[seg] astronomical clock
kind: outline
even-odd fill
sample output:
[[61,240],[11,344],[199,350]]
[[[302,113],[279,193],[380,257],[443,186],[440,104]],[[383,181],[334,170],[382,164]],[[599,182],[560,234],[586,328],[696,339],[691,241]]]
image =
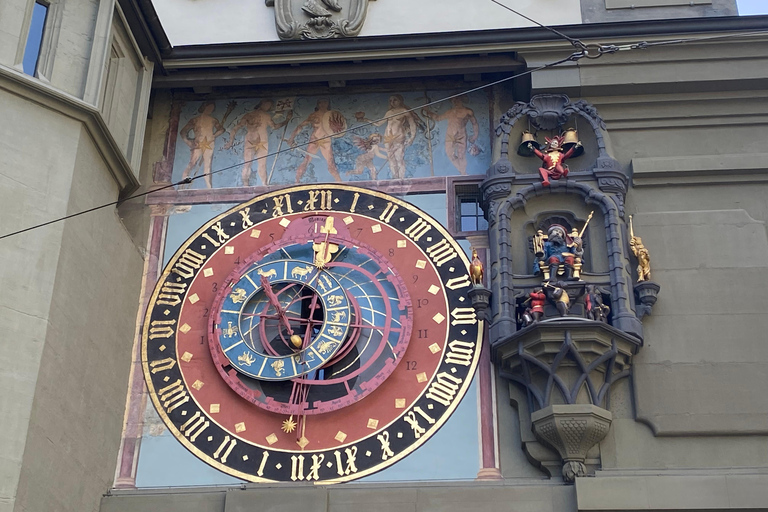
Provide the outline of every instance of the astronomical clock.
[[441,225],[415,207],[399,199],[365,189],[339,185],[292,187],[260,196],[215,217],[195,232],[171,258],[151,297],[142,332],[142,365],[153,404],[173,435],[197,457],[225,473],[253,482],[350,481],[388,467],[417,449],[446,422],[469,387],[480,355],[482,326],[466,294],[472,287],[465,253]]

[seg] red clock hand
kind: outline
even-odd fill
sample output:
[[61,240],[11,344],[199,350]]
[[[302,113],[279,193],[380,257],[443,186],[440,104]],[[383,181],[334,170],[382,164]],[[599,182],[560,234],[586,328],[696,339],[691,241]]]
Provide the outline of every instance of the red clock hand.
[[278,316],[280,320],[284,325],[290,336],[294,334],[294,333],[289,321],[283,309],[281,308],[279,300],[272,288],[268,278],[262,274],[261,279],[261,283],[270,303],[277,311]]

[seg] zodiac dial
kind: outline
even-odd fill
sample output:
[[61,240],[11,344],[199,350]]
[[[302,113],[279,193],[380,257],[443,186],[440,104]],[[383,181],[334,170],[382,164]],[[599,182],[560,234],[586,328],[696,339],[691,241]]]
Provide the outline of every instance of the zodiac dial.
[[151,297],[143,331],[142,358],[146,381],[155,407],[176,438],[203,461],[231,475],[250,481],[345,481],[363,477],[399,461],[422,444],[443,425],[468,389],[479,357],[482,326],[466,295],[472,287],[465,254],[442,226],[410,204],[390,196],[349,186],[293,187],[257,197],[207,222],[172,256]]

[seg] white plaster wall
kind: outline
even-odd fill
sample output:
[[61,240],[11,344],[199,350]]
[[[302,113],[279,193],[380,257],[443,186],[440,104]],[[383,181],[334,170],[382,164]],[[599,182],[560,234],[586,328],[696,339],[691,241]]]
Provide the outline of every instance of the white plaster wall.
[[[222,43],[278,41],[274,23],[274,9],[265,5],[264,0],[154,0],[153,3],[163,26],[173,46]],[[369,2],[368,15],[360,36],[368,36],[479,30],[526,27],[534,25],[511,12],[487,0],[376,0]],[[572,0],[508,0],[510,6],[524,14],[545,24],[554,25],[576,24],[581,23],[580,2]]]

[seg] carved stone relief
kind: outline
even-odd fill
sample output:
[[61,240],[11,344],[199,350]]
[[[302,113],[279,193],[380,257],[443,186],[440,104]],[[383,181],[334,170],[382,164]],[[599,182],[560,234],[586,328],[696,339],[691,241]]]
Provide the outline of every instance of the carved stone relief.
[[356,37],[362,28],[366,16],[368,0],[266,0],[266,5],[275,8],[275,20],[278,36],[283,40],[308,39],[323,39],[349,37]]

